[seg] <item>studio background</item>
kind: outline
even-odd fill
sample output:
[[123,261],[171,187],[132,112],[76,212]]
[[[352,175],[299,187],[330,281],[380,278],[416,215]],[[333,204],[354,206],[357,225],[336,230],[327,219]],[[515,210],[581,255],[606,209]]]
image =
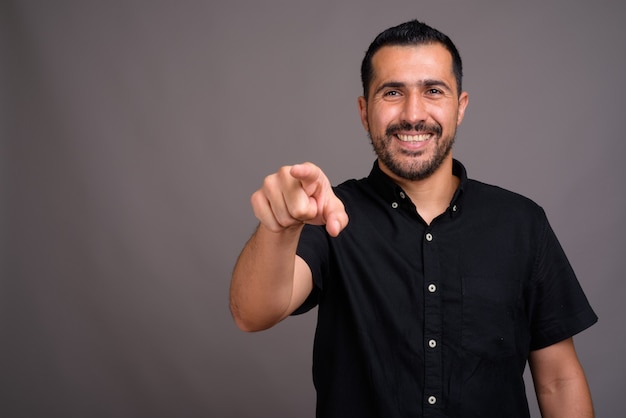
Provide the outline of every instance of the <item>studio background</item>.
[[[460,50],[465,66],[464,86],[471,98],[454,152],[473,178],[506,187],[534,199],[545,208],[600,322],[574,339],[588,376],[598,418],[623,415],[623,381],[626,376],[625,291],[623,264],[625,253],[625,142],[626,7],[620,0],[507,2],[498,0],[456,1],[285,1],[7,0],[0,3],[0,128],[0,417],[313,417],[315,394],[310,376],[315,313],[292,318],[263,333],[245,334],[237,330],[228,311],[228,284],[236,256],[257,225],[248,201],[265,176],[283,165],[310,160],[324,168],[333,183],[367,175],[375,156],[358,119],[356,99],[360,92],[359,65],[366,48],[380,30],[416,17],[450,35]],[[527,381],[534,417],[539,414]]]

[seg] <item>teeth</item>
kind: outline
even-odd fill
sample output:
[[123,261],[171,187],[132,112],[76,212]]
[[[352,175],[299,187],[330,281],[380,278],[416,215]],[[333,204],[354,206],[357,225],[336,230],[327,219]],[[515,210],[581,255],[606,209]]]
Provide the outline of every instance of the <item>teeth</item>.
[[398,134],[397,136],[401,141],[406,142],[423,142],[427,140],[431,137],[431,134],[410,135],[404,135]]

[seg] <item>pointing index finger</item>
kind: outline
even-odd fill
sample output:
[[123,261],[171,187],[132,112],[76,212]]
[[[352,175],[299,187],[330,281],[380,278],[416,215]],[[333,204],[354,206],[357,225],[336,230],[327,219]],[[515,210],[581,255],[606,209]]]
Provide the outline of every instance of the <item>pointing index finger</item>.
[[301,182],[302,186],[309,196],[313,195],[321,189],[324,184],[324,175],[320,168],[311,163],[304,163],[293,165],[290,170],[290,174]]
[[321,216],[320,223],[326,224],[326,228],[331,236],[336,237],[346,226],[348,222],[348,218],[343,204],[339,198],[335,195],[328,179],[322,170],[310,162],[291,166],[290,174],[299,180],[303,188],[309,197],[316,200]]

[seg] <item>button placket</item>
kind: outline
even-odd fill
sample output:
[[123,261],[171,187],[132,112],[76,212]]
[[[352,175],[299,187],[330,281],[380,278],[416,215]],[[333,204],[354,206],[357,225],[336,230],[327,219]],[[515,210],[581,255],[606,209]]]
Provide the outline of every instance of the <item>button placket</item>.
[[441,277],[437,237],[437,231],[433,232],[432,226],[427,228],[423,236],[425,303],[424,341],[425,345],[425,381],[423,402],[427,408],[436,408],[440,400],[442,384],[441,365],[442,353],[438,346],[441,341],[442,325],[442,318],[441,314],[442,304],[439,286]]

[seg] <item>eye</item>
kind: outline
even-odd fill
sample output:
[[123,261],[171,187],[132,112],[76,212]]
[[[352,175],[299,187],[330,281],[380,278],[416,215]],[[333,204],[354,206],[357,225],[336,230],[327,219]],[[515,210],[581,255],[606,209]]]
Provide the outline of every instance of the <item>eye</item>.
[[431,88],[427,90],[427,94],[432,95],[438,95],[443,93],[442,91],[436,88]]
[[395,97],[399,95],[400,93],[396,90],[391,90],[384,93],[383,96],[388,97]]

